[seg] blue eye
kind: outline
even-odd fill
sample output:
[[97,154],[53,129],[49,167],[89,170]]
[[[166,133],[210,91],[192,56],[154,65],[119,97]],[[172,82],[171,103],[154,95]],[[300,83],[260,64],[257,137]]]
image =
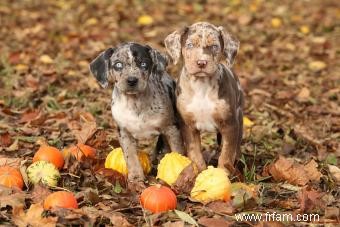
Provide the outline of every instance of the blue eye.
[[215,52],[219,50],[219,46],[217,45],[212,45],[211,47],[214,52],[215,50]]
[[187,48],[191,49],[192,47],[193,49],[193,44],[192,43],[188,43],[187,46]]
[[114,65],[115,70],[119,71],[122,70],[123,66],[123,63],[119,62],[116,62]]

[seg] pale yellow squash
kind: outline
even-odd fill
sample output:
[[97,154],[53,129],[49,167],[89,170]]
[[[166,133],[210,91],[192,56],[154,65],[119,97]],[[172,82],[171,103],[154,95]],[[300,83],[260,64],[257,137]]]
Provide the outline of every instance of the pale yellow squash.
[[[180,154],[175,152],[171,152],[171,153],[166,154],[161,160],[158,166],[157,178],[162,180],[168,184],[171,185],[176,182],[176,181],[180,174],[183,170],[185,168],[193,162],[188,158]],[[195,169],[197,169],[195,165]]]
[[[110,152],[106,158],[105,163],[105,168],[109,168],[119,172],[124,175],[128,175],[128,171],[126,163],[124,157],[122,148],[119,147],[114,149]],[[149,157],[149,155],[144,152],[138,152],[138,156],[144,172],[144,174],[148,174],[151,170],[151,163]]]
[[192,199],[200,202],[204,204],[214,201],[218,200],[229,201],[231,193],[231,184],[227,173],[224,169],[218,168],[214,168],[213,166],[209,166],[206,170],[202,171],[197,177],[193,188],[190,195]]

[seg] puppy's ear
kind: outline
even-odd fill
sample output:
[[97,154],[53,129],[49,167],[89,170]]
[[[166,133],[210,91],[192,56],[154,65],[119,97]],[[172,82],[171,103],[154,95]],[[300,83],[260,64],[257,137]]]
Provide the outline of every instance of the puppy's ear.
[[230,35],[228,32],[224,31],[223,27],[219,26],[218,29],[220,31],[222,42],[223,40],[223,53],[226,58],[229,67],[231,67],[233,65],[235,57],[236,57],[239,47],[240,44],[238,40]]
[[149,47],[149,52],[151,56],[153,63],[154,67],[156,67],[156,71],[159,72],[163,72],[165,71],[168,64],[168,58],[161,53],[155,49],[154,49],[147,45],[148,49]]
[[182,40],[182,39],[185,33],[186,34],[189,29],[190,28],[186,27],[179,31],[175,31],[167,36],[164,41],[166,49],[168,53],[171,57],[174,64],[176,65],[178,62],[181,56]]
[[108,48],[108,49],[104,51],[95,58],[90,64],[90,70],[91,72],[97,80],[102,87],[105,88],[108,86],[108,82],[109,64],[109,60],[115,50],[115,48]]

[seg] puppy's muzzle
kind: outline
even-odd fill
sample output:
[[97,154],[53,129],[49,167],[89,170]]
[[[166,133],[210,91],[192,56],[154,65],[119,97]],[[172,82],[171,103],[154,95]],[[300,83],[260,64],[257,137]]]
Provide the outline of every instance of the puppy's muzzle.
[[127,84],[131,87],[132,87],[136,86],[138,82],[138,78],[134,77],[128,77],[126,81],[127,81]]
[[198,60],[197,62],[197,66],[201,69],[207,68],[206,67],[208,62],[206,61],[208,60]]

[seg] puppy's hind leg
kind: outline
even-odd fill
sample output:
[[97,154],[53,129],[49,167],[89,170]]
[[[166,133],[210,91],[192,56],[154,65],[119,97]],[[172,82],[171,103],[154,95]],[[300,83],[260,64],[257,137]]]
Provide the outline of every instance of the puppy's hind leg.
[[158,162],[164,155],[165,154],[171,151],[170,147],[165,136],[162,134],[160,135],[159,136],[156,145],[153,152],[152,153],[150,157],[152,163],[156,165],[158,164]]
[[221,131],[222,139],[222,143],[220,156],[218,160],[218,167],[226,169],[232,174],[235,172],[234,164],[236,159],[238,156],[239,150],[238,145],[239,147],[238,138],[238,129],[236,125],[233,126],[229,125],[227,127],[222,129]]

